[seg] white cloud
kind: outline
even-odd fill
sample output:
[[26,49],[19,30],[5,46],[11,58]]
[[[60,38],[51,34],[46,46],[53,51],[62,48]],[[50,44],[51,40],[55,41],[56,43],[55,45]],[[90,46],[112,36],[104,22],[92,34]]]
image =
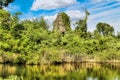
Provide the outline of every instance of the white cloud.
[[82,12],[78,10],[68,10],[65,12],[69,15],[67,16],[70,16],[71,20],[74,20],[83,19],[85,15],[84,12]]
[[[106,9],[110,9],[111,8],[112,10],[113,7],[120,6],[120,3],[116,3],[116,4],[104,6],[100,7],[92,8],[88,11],[92,12],[101,11]],[[104,5],[106,5],[105,3]]]
[[[85,15],[84,12],[82,12],[78,10],[68,10],[64,12],[70,17],[71,21],[81,19],[83,19]],[[44,18],[49,21],[51,22],[55,20],[57,16],[57,14],[50,16],[45,16]]]
[[105,2],[106,2],[109,1],[107,2],[111,1],[115,1],[120,2],[120,0],[90,0],[94,3]]
[[55,19],[57,16],[57,14],[56,14],[52,16],[45,16],[44,19],[47,20],[51,20],[51,21],[55,20]]
[[49,16],[45,16],[44,18],[49,24],[50,30],[52,30],[53,26],[52,27],[53,21],[57,18],[57,14]]
[[77,0],[34,0],[31,10],[37,10],[42,9],[47,10],[61,8],[66,7],[71,5],[77,3]]
[[106,17],[111,17],[112,16],[119,15],[120,13],[120,12],[118,12],[120,8],[120,7],[118,7],[114,9],[105,10],[107,11],[99,12],[98,14],[90,15],[90,20],[92,21],[97,19],[97,20],[102,18],[103,19]]
[[71,28],[74,29],[75,29],[75,26],[74,25],[76,22],[77,21],[80,19],[84,19],[85,15],[85,13],[80,11],[81,10],[68,10],[64,12],[67,13],[71,20]]
[[105,0],[103,0],[91,0],[94,2],[101,2]]

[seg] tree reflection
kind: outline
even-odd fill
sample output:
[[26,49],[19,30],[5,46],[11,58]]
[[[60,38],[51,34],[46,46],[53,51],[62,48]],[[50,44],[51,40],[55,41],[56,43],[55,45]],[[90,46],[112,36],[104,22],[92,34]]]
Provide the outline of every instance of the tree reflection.
[[20,77],[22,76],[24,80],[49,80],[47,79],[52,80],[119,80],[120,78],[120,65],[118,64],[106,64],[90,63],[78,63],[76,64],[69,64],[53,65],[42,65],[38,66],[36,65],[32,66],[28,65],[24,66],[19,66],[15,65],[17,66],[5,65],[0,65],[0,75],[2,78],[6,78],[10,76],[11,75],[18,75],[16,76]]

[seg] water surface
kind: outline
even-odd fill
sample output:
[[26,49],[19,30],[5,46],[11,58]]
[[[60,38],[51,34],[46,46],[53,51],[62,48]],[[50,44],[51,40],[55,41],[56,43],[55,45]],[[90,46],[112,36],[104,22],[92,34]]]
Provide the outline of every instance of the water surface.
[[76,64],[69,64],[53,65],[41,65],[37,66],[37,65],[32,66],[28,65],[5,65],[1,64],[0,67],[0,77],[4,79],[8,78],[9,76],[14,75],[20,77],[22,76],[24,80],[120,80],[120,64],[112,64],[114,63],[110,64],[106,63],[106,64],[88,63],[78,63]]

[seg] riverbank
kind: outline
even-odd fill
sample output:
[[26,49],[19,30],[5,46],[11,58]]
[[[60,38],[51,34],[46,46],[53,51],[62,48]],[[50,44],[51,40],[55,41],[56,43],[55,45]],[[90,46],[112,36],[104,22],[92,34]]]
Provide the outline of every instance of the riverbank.
[[[44,56],[44,57],[39,58],[37,57],[41,57],[37,55],[37,54],[33,56],[34,55],[30,55],[32,56],[32,58],[29,56],[27,56],[19,54],[13,54],[15,53],[11,54],[10,55],[6,54],[0,56],[0,63],[3,64],[9,64],[7,63],[12,64],[19,64],[34,65],[49,64],[57,64],[72,63],[120,63],[120,60],[114,59],[108,60],[110,59],[104,58],[104,59],[99,56],[100,55],[95,56],[97,55],[92,56],[94,55],[90,55],[82,56],[84,55],[80,56],[82,55],[77,56],[79,55],[72,55],[64,56],[66,55],[61,56],[61,59],[60,56],[56,56],[51,58],[50,57],[48,58]],[[53,59],[54,58],[56,59]]]
[[85,63],[120,63],[120,60],[84,60],[80,61],[76,61],[78,62]]

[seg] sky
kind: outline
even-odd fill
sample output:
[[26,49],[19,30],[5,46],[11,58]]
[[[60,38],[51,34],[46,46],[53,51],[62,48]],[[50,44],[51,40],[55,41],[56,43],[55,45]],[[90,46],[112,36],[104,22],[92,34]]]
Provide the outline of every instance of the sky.
[[45,20],[47,21],[51,28],[52,28],[52,23],[55,19],[56,18],[58,13],[63,12],[67,13],[70,18],[71,22],[71,26],[73,30],[75,27],[73,25],[75,22],[81,19],[84,19],[85,15],[84,9],[87,9],[90,14],[88,18],[88,31],[93,31],[95,30],[95,26],[100,22],[104,22],[109,24],[113,26],[114,27],[116,32],[120,31],[120,0],[14,0],[14,2],[10,4],[9,5],[7,8],[4,8],[7,10],[12,14],[16,12],[22,12],[22,15],[20,17],[21,20],[37,18],[41,18],[39,17],[44,16]]

